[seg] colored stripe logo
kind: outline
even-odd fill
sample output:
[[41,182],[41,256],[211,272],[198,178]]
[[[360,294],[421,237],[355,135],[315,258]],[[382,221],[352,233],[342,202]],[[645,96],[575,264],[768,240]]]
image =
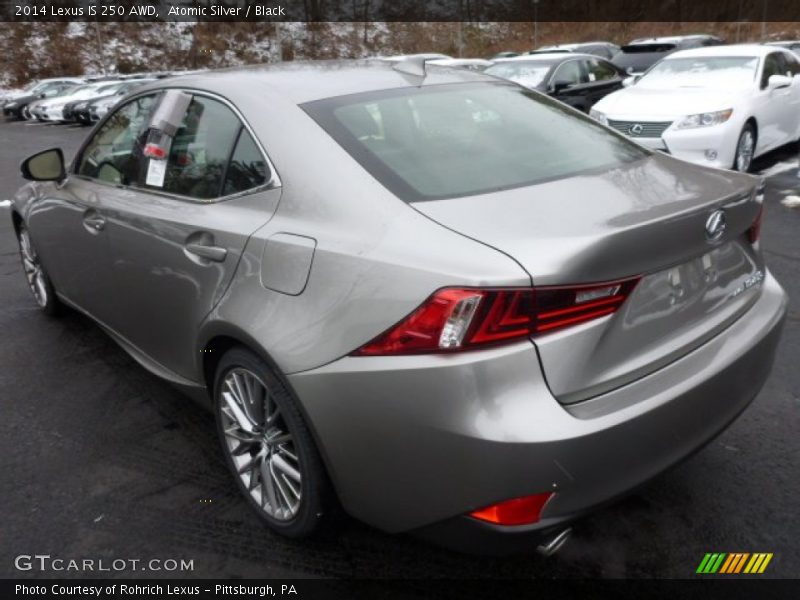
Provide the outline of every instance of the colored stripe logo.
[[773,557],[773,553],[706,553],[696,571],[699,574],[738,574],[742,573],[749,574],[760,574],[765,572],[767,566]]

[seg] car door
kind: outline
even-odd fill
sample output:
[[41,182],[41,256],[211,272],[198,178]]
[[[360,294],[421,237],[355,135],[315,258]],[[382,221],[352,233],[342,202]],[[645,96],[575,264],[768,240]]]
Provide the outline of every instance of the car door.
[[782,55],[784,66],[784,74],[792,79],[792,84],[790,88],[789,101],[791,108],[786,114],[787,120],[785,127],[787,137],[786,142],[795,141],[800,135],[800,60],[791,52],[783,52]]
[[[116,197],[129,194],[127,178],[137,176],[123,165],[129,165],[134,151],[134,140],[139,129],[147,120],[156,95],[148,94],[124,105],[89,138],[79,153],[69,177],[63,185],[53,186],[42,200],[36,203],[28,219],[33,238],[56,288],[67,300],[103,323],[109,319],[112,308],[108,301],[113,295],[108,236],[105,219],[106,205]],[[118,174],[112,178],[110,165],[118,165],[112,171]]]
[[140,155],[140,175],[136,189],[126,196],[117,196],[107,210],[112,275],[115,285],[113,296],[115,311],[111,325],[134,349],[173,373],[190,379],[194,378],[196,332],[201,322],[223,295],[233,275],[249,236],[270,219],[277,205],[280,193],[277,176],[252,132],[231,105],[219,98],[192,91],[192,97],[164,159]]
[[548,85],[548,93],[555,98],[583,112],[588,112],[590,106],[586,98],[586,89],[585,85],[588,81],[585,65],[586,59],[575,58],[566,60],[555,69]]
[[768,84],[769,78],[773,75],[785,75],[787,67],[781,52],[772,52],[764,58],[755,99],[755,115],[759,125],[757,148],[759,154],[789,141],[790,137],[790,124],[797,119],[796,108],[792,103],[792,86],[775,89],[769,89]]

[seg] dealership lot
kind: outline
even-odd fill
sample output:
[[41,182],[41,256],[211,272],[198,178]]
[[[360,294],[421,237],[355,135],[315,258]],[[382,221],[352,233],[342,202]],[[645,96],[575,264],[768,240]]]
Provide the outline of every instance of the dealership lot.
[[[14,570],[14,557],[21,554],[49,554],[69,559],[191,559],[195,569],[185,573],[120,571],[119,576],[322,577],[691,577],[706,552],[772,552],[775,556],[766,574],[777,577],[795,577],[800,559],[800,526],[796,517],[800,412],[798,309],[800,250],[796,248],[800,211],[782,206],[780,200],[800,185],[792,159],[797,148],[785,148],[757,161],[757,168],[769,176],[766,219],[762,237],[769,266],[793,298],[774,373],[756,402],[732,427],[693,458],[624,499],[577,524],[573,538],[557,556],[545,560],[534,554],[498,559],[476,558],[438,549],[405,536],[387,536],[345,518],[312,542],[288,542],[265,529],[241,499],[222,461],[211,416],[140,367],[91,322],[73,312],[56,321],[39,315],[25,285],[6,208],[0,218],[0,320],[3,342],[0,346],[0,387],[3,405],[0,489],[5,500],[5,523],[0,550],[0,573],[7,577],[40,574]],[[70,156],[88,131],[82,128],[16,122],[0,124],[0,199],[9,197],[21,182],[17,168],[20,159],[34,151],[61,145]]]

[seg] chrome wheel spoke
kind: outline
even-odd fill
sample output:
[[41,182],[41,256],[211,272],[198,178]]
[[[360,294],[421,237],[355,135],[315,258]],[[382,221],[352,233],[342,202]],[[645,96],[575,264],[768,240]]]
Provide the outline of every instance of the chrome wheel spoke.
[[295,481],[299,483],[301,480],[300,472],[288,463],[281,455],[278,454],[273,456],[272,463],[277,469]]
[[230,412],[229,414],[240,428],[244,431],[251,434],[254,432],[254,428],[253,424],[239,405],[231,393],[223,392],[222,396],[225,402],[226,406]]
[[285,445],[281,445],[277,448],[281,455],[290,459],[296,463],[299,463],[297,456],[289,449]]
[[[266,460],[263,460],[260,465],[260,469],[262,484],[262,507],[269,507],[274,512],[277,510],[277,501],[274,486],[274,481]],[[266,505],[264,500],[266,500]]]
[[273,476],[273,480],[286,509],[292,512],[292,502],[289,497],[288,493],[285,488],[288,487],[279,473],[276,472],[275,460],[270,462],[270,472]]

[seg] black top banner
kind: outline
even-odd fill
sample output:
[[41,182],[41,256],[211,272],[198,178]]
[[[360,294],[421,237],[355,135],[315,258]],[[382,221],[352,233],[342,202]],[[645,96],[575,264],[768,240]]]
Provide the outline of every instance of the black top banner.
[[220,21],[237,22],[416,22],[420,21],[469,22],[606,22],[783,22],[800,21],[800,0],[432,0],[201,0],[62,0],[0,0],[0,21],[30,22],[86,21],[109,22]]

